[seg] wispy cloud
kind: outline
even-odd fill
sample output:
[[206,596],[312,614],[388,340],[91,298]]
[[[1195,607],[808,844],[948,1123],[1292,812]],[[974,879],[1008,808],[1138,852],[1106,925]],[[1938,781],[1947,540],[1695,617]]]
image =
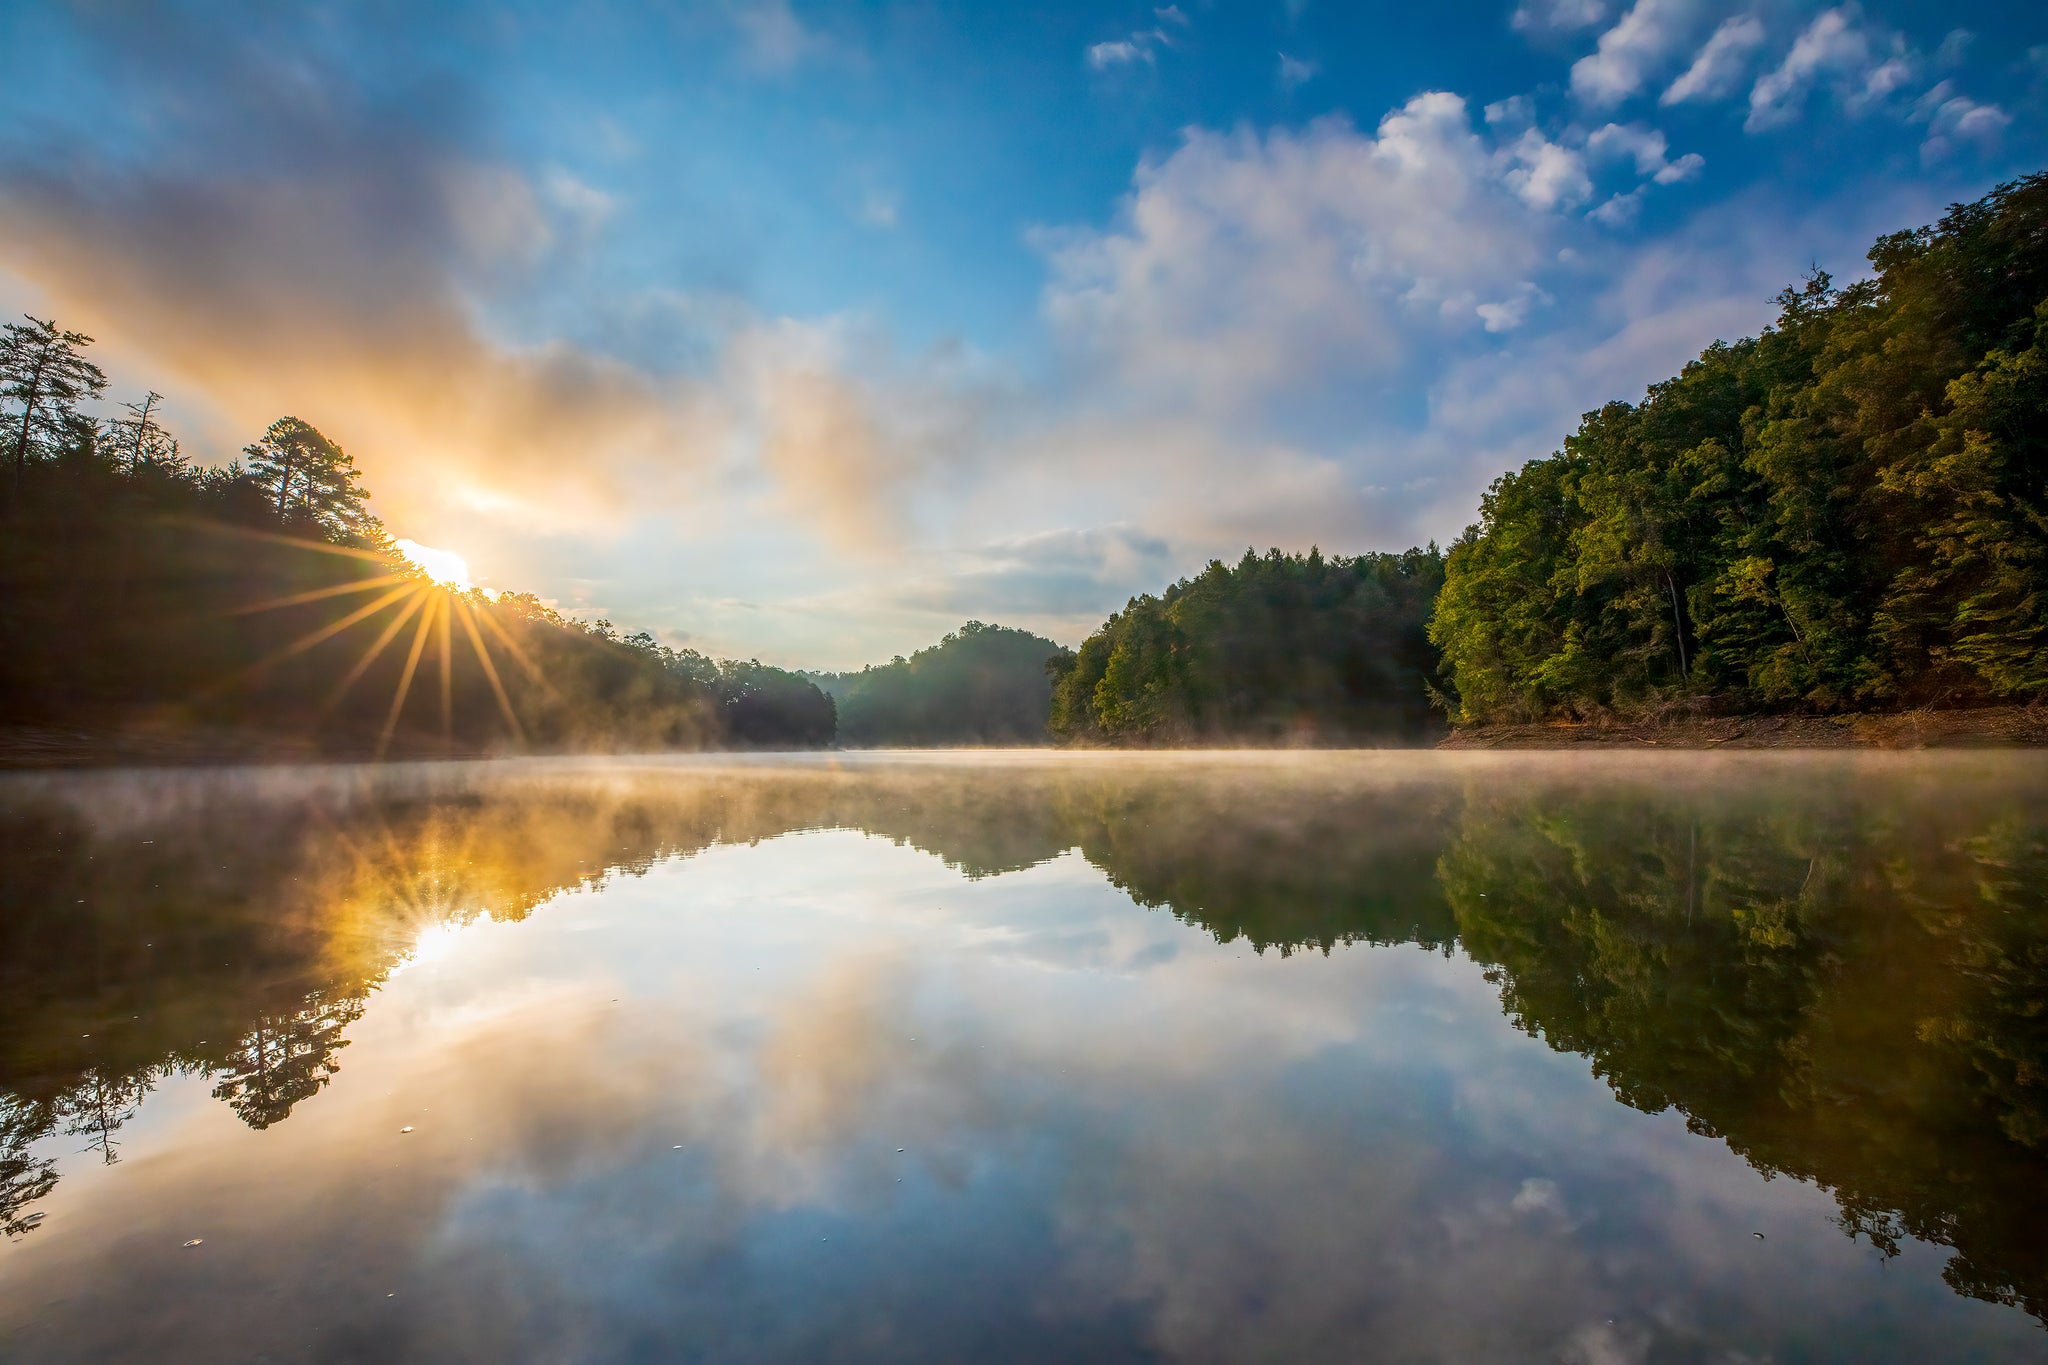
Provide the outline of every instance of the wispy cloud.
[[1171,4],[1153,11],[1159,23],[1152,28],[1135,30],[1123,38],[1094,43],[1084,50],[1084,60],[1090,69],[1101,72],[1120,67],[1154,64],[1158,49],[1176,47],[1175,32],[1183,32],[1191,26],[1190,18],[1176,5]]
[[1092,69],[1102,71],[1118,66],[1153,61],[1151,46],[1140,39],[1100,41],[1085,50],[1085,60]]
[[1732,93],[1743,81],[1755,52],[1764,43],[1766,35],[1762,23],[1753,15],[1740,15],[1723,22],[1701,48],[1690,66],[1664,92],[1659,103],[1669,106],[1695,100],[1715,100]]
[[786,72],[809,60],[829,54],[834,47],[823,35],[804,23],[794,12],[788,0],[728,0],[727,11],[743,41],[748,60],[759,69],[772,72]]
[[1635,94],[1658,68],[1687,43],[1696,19],[1696,0],[1638,0],[1598,41],[1596,51],[1575,63],[1571,70],[1571,87],[1575,97],[1596,108],[1612,107]]
[[1668,157],[1668,140],[1663,132],[1639,123],[1620,125],[1610,123],[1592,133],[1587,140],[1587,153],[1596,158],[1626,158],[1632,162],[1638,175],[1651,178],[1659,185],[1675,184],[1693,178],[1704,165],[1704,159],[1698,153],[1689,153],[1674,160]]
[[1518,31],[1541,34],[1573,32],[1594,26],[1604,20],[1610,10],[1606,0],[1524,0],[1513,12],[1510,25]]
[[1883,100],[1910,80],[1917,61],[1900,36],[1873,32],[1864,25],[1856,8],[1847,5],[1822,12],[1802,31],[1778,66],[1760,77],[1751,91],[1745,127],[1754,133],[1798,120],[1809,91],[1823,81],[1833,86],[1846,106],[1855,111]]
[[1282,51],[1279,55],[1278,80],[1283,89],[1291,91],[1311,80],[1318,72],[1314,63],[1292,57]]

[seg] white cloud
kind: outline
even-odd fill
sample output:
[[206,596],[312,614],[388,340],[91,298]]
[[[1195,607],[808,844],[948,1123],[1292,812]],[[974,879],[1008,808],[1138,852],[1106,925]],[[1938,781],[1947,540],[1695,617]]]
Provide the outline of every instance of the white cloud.
[[1628,158],[1639,176],[1653,178],[1658,185],[1671,185],[1693,178],[1704,165],[1704,157],[1691,152],[1674,161],[1667,158],[1668,140],[1662,132],[1639,123],[1626,125],[1608,124],[1587,137],[1587,155],[1595,161]]
[[1608,10],[1606,0],[1523,0],[1511,17],[1511,26],[1518,31],[1549,34],[1573,32],[1598,24],[1606,17]]
[[1532,124],[1535,117],[1534,99],[1527,95],[1516,95],[1484,106],[1484,118],[1488,125],[1506,132],[1513,131]]
[[1733,92],[1745,75],[1754,52],[1765,40],[1765,30],[1760,21],[1752,15],[1742,15],[1724,21],[1698,52],[1692,65],[1667,88],[1660,100],[1661,104],[1668,106],[1692,100],[1714,100]]
[[1052,266],[1045,315],[1090,373],[1138,390],[1171,392],[1208,406],[1286,390],[1338,368],[1350,375],[1398,364],[1419,332],[1474,326],[1479,303],[1515,289],[1544,258],[1543,226],[1524,206],[1582,195],[1568,149],[1561,160],[1530,145],[1507,172],[1517,199],[1503,192],[1501,167],[1473,130],[1463,98],[1432,91],[1387,114],[1372,137],[1337,119],[1321,119],[1299,132],[1190,132],[1171,157],[1141,165],[1117,226],[1111,231],[1040,235]]
[[1583,157],[1578,151],[1548,139],[1531,127],[1505,153],[1513,164],[1504,177],[1506,183],[1532,208],[1543,211],[1574,207],[1590,196],[1592,188]]
[[1813,84],[1827,78],[1841,89],[1845,101],[1861,103],[1890,92],[1910,74],[1903,52],[1896,52],[1890,59],[1880,60],[1873,50],[1872,36],[1860,25],[1860,15],[1849,5],[1820,13],[1799,36],[1779,66],[1758,79],[1751,92],[1746,127],[1752,133],[1795,121]]
[[1279,55],[1278,77],[1279,82],[1284,89],[1291,91],[1313,78],[1317,71],[1316,66],[1312,63],[1294,58],[1281,51]]
[[1684,44],[1693,27],[1695,0],[1640,0],[1599,39],[1596,51],[1573,64],[1570,83],[1575,96],[1593,107],[1610,107],[1636,94],[1655,69]]
[[1655,183],[1662,185],[1678,184],[1694,178],[1704,166],[1704,157],[1698,153],[1687,153],[1658,170],[1654,176]]
[[1633,160],[1639,175],[1646,176],[1653,175],[1665,166],[1668,141],[1663,133],[1639,123],[1624,125],[1610,123],[1591,134],[1586,143],[1588,153],[1597,158],[1626,157]]
[[1931,164],[1951,155],[1959,141],[1975,141],[1983,145],[1995,142],[2013,118],[1997,105],[1980,103],[1954,92],[1951,82],[1943,81],[1931,89],[1915,106],[1914,118],[1928,123],[1928,134],[1921,147],[1922,163]]
[[1502,333],[1518,329],[1527,321],[1533,307],[1539,303],[1548,302],[1548,297],[1532,283],[1523,282],[1513,294],[1501,300],[1478,304],[1474,311],[1481,318],[1487,333]]
[[1140,62],[1150,62],[1153,58],[1149,48],[1128,40],[1098,42],[1086,48],[1085,59],[1090,68],[1099,71],[1106,70],[1112,67]]
[[1591,211],[1587,216],[1607,227],[1620,228],[1632,225],[1639,215],[1646,189],[1639,185],[1635,189],[1614,195]]
[[1156,59],[1156,49],[1160,47],[1172,48],[1178,46],[1167,25],[1181,30],[1189,26],[1190,20],[1175,4],[1154,10],[1162,25],[1150,29],[1134,31],[1127,38],[1100,42],[1091,45],[1084,51],[1084,60],[1091,69],[1100,72],[1117,67],[1153,63]]

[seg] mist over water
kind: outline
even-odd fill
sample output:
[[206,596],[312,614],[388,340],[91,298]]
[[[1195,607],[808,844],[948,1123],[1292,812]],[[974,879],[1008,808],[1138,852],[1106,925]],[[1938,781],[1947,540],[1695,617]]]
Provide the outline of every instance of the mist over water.
[[2048,1359],[2048,770],[2032,754],[1116,754],[1019,751],[560,761],[25,776],[0,780],[0,1337],[9,1359],[1433,1360]]

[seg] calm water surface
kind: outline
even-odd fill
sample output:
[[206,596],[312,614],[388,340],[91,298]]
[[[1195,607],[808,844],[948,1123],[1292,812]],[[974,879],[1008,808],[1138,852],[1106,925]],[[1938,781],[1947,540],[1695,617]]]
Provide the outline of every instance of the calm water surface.
[[0,783],[0,1355],[9,1360],[1715,1361],[2048,1360],[2048,761],[2032,755],[1345,756],[863,756],[19,777]]

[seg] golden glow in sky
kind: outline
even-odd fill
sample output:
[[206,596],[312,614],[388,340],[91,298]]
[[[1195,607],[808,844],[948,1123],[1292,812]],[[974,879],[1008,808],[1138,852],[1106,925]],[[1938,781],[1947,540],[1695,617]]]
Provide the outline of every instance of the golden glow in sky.
[[436,581],[446,586],[467,590],[473,586],[465,558],[451,551],[427,546],[411,540],[400,538],[393,542],[407,560],[425,572]]

